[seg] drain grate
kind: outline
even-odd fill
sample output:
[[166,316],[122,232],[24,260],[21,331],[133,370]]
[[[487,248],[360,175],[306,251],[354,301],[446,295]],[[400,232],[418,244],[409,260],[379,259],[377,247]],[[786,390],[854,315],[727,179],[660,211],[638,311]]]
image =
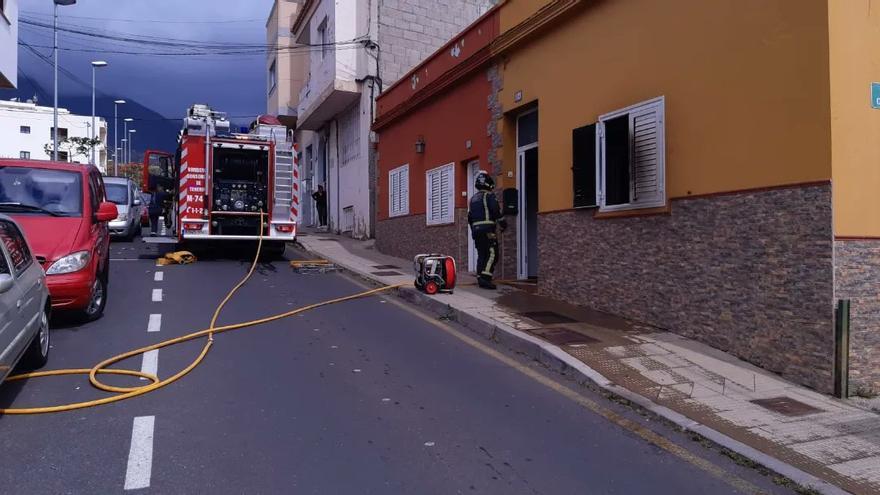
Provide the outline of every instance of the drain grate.
[[372,275],[385,277],[394,276],[399,276],[403,275],[402,273],[394,271],[377,271],[375,272],[371,272]]
[[520,315],[531,319],[543,324],[575,323],[576,320],[552,311],[534,311],[532,312],[526,312],[520,313]]
[[751,402],[772,411],[786,416],[793,417],[804,416],[823,412],[822,410],[788,397],[782,396],[772,398],[753,400]]
[[374,265],[372,268],[379,270],[400,270],[401,268],[397,266],[393,265]]
[[564,328],[553,328],[540,331],[539,336],[555,345],[576,346],[574,347],[598,343],[599,340],[570,329]]

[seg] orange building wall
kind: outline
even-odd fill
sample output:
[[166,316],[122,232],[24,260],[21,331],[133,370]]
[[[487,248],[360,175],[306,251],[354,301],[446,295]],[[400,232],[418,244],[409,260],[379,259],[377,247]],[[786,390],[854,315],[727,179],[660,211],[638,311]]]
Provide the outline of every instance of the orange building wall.
[[828,0],[831,49],[831,96],[834,216],[835,235],[843,237],[880,237],[880,110],[871,108],[870,82],[880,82],[880,3],[867,0]]
[[[831,179],[831,142],[827,0],[616,0],[612,1],[587,1],[541,35],[505,55],[502,100],[505,112],[537,101],[539,108],[540,211],[571,209],[571,129],[594,122],[602,114],[662,95],[666,97],[667,195],[678,197]],[[510,0],[500,8],[501,34],[549,2],[536,0]],[[512,118],[503,122],[505,172],[514,170]],[[514,103],[514,95],[522,90],[522,102]]]

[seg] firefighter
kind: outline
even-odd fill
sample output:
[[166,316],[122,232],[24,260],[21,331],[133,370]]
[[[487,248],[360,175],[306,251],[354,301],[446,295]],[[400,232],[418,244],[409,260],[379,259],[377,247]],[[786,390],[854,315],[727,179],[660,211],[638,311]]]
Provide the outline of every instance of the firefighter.
[[499,258],[499,246],[497,238],[498,226],[503,233],[507,226],[497,199],[493,191],[495,184],[491,176],[485,171],[479,171],[475,179],[475,187],[477,191],[470,200],[468,215],[468,220],[478,253],[477,268],[479,287],[491,290],[497,289],[492,280],[495,266]]

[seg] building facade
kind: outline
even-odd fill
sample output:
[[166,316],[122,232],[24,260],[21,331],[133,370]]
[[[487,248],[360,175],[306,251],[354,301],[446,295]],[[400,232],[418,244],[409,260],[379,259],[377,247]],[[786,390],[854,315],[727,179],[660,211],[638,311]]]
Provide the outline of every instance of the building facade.
[[296,122],[297,100],[305,79],[305,71],[308,55],[306,51],[295,47],[293,36],[290,29],[301,7],[301,0],[276,0],[266,23],[267,45],[277,47],[268,53],[266,62],[267,84],[267,114],[276,116],[288,127],[295,128]]
[[[0,142],[0,157],[21,159],[52,160],[53,120],[53,108],[41,106],[31,102],[0,101],[0,135],[5,136]],[[74,163],[89,163],[91,158],[91,149],[71,145],[70,138],[91,138],[91,116],[72,115],[67,109],[59,108],[59,160]],[[101,141],[95,148],[96,165],[104,174],[107,164],[107,122],[102,118],[95,118],[98,131],[96,135]]]
[[[878,57],[869,48],[876,41],[880,17],[867,2],[772,0],[702,2],[698,0],[606,2],[571,0],[511,0],[498,6],[498,35],[490,44],[491,65],[484,73],[491,87],[483,108],[474,109],[449,124],[458,126],[487,114],[488,164],[500,189],[514,189],[520,211],[502,240],[501,277],[535,281],[541,294],[622,316],[689,336],[823,392],[833,387],[835,304],[838,299],[852,300],[849,386],[858,394],[880,392],[880,217],[878,201],[880,144],[875,140],[880,111],[871,108],[870,89]],[[378,229],[377,247],[401,255],[439,245],[453,253],[461,232],[418,231],[403,245]],[[472,55],[448,69],[447,91],[395,122],[466,97],[467,65],[474,62]],[[390,174],[403,158],[384,161],[384,150],[411,146],[412,136],[396,133],[391,124],[379,130],[380,174]],[[425,204],[430,195],[411,187],[408,204]],[[378,191],[377,200],[384,201],[392,185]],[[410,182],[424,181],[417,173]]]
[[0,0],[0,88],[15,88],[17,84],[18,50],[18,0]]
[[297,140],[302,157],[303,183],[305,195],[304,220],[314,220],[314,208],[308,196],[321,184],[327,191],[329,229],[359,238],[374,236],[376,208],[374,192],[376,181],[374,142],[370,128],[375,116],[375,99],[390,85],[490,7],[493,0],[452,0],[440,3],[423,0],[400,1],[396,0],[306,0],[292,27],[298,47],[308,47],[309,59],[306,82],[298,98],[297,111]]

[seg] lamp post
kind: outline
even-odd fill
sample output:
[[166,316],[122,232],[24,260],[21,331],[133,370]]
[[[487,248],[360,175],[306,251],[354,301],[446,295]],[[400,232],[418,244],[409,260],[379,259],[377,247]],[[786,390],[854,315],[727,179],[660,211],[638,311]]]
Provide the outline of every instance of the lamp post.
[[95,123],[96,115],[96,69],[105,67],[109,64],[105,61],[91,61],[92,71],[92,114],[91,137],[92,142],[91,145],[91,155],[90,162],[93,166],[95,163],[95,146],[94,142],[96,135],[96,127]]
[[58,6],[67,6],[75,4],[77,0],[54,0],[53,35],[54,83],[53,127],[53,160],[58,162],[58,36],[57,32]]
[[121,141],[121,150],[123,158],[123,161],[125,161],[127,146],[128,139],[126,138],[122,138]]
[[134,134],[137,132],[136,129],[131,129],[130,128],[128,137],[129,137],[128,145],[129,147],[129,161],[133,160],[132,159],[131,155],[134,150],[133,146],[133,142]]
[[[128,123],[133,121],[133,118],[124,118],[124,134],[125,138],[122,140],[127,143],[129,134],[128,131]],[[129,163],[130,157],[127,153],[128,150],[127,145],[123,144],[123,159],[125,163]]]
[[127,102],[123,99],[119,99],[114,101],[114,166],[114,175],[118,177],[118,164],[119,158],[118,153],[119,149],[118,126],[118,106]]

